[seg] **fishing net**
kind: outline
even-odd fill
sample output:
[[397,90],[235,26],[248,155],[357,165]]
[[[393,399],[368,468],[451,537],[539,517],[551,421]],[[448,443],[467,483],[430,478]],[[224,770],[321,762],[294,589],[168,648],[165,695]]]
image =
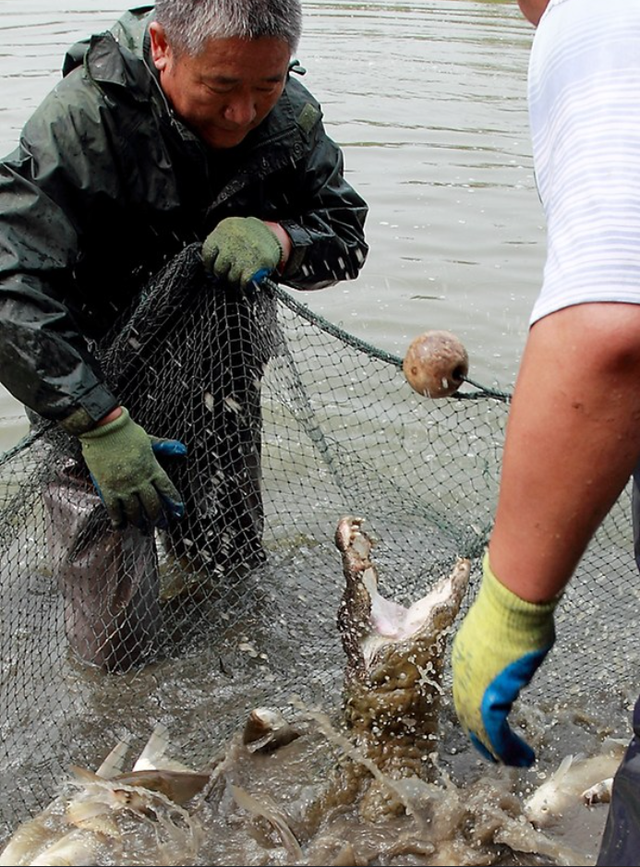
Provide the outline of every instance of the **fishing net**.
[[[30,434],[0,459],[1,718],[0,733],[1,836],[50,799],[71,762],[86,766],[88,756],[102,757],[124,734],[136,733],[144,740],[156,720],[171,729],[177,753],[203,765],[216,745],[243,724],[249,709],[258,705],[285,706],[293,699],[338,709],[345,661],[335,618],[344,582],[334,538],[337,522],[345,514],[361,515],[376,543],[374,551],[383,593],[406,605],[426,592],[436,579],[449,572],[458,554],[472,559],[472,583],[466,605],[473,599],[496,498],[509,395],[467,380],[456,396],[432,401],[413,392],[402,374],[401,359],[368,345],[320,317],[269,280],[253,293],[233,294],[204,273],[196,247],[188,247],[156,279],[110,336],[94,347],[113,389],[149,434],[183,440],[190,453],[165,465],[186,500],[185,519],[153,532],[141,528],[113,534],[79,459],[76,441],[52,425],[34,417]],[[629,610],[629,588],[637,586],[631,539],[629,491],[625,492],[601,527],[568,590],[558,617],[559,642],[533,688],[548,697],[618,690],[629,684],[635,668],[636,618]]]

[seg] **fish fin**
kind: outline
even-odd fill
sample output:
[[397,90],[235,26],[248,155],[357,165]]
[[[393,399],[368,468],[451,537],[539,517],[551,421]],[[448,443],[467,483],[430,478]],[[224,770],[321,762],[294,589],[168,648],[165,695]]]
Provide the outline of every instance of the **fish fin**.
[[567,754],[562,760],[559,766],[552,774],[550,779],[558,780],[565,776],[571,767],[573,765],[584,758],[583,754]]
[[125,758],[130,746],[130,738],[121,739],[109,753],[98,768],[96,774],[101,777],[107,779],[111,778],[123,771],[124,763]]
[[168,729],[165,724],[158,722],[155,726],[148,740],[133,766],[133,771],[142,770],[158,770],[162,765],[162,760],[168,748],[169,743],[168,738]]
[[162,723],[157,723],[145,746],[133,766],[132,771],[151,770],[167,770],[193,773],[193,769],[178,761],[167,757],[166,753],[169,747],[168,728]]

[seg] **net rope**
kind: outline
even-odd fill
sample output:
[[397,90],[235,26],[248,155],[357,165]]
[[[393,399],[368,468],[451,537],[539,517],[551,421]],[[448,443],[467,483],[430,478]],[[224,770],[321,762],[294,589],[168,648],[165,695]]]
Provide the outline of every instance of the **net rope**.
[[[190,453],[165,465],[186,501],[186,518],[168,529],[111,534],[78,454],[77,442],[54,425],[34,418],[31,433],[0,457],[1,722],[0,763],[0,837],[8,836],[17,823],[48,803],[71,763],[87,766],[87,756],[102,757],[124,735],[145,739],[156,720],[172,730],[176,753],[202,765],[256,705],[286,706],[292,696],[333,709],[338,708],[345,660],[335,622],[344,580],[334,538],[337,521],[345,514],[358,514],[377,543],[374,551],[383,593],[406,605],[424,594],[460,555],[472,558],[472,600],[496,502],[509,393],[468,381],[455,396],[432,401],[413,392],[402,374],[402,361],[331,324],[272,282],[239,296],[204,274],[196,247],[188,247],[147,288],[123,322],[93,348],[115,393],[147,433],[184,440]],[[616,689],[632,682],[636,667],[636,616],[629,608],[629,588],[638,586],[631,542],[629,494],[626,490],[599,530],[567,592],[560,611],[554,664],[542,669],[536,685],[547,696]],[[118,628],[127,633],[121,648],[113,638]],[[602,665],[603,640],[607,642],[607,666]]]

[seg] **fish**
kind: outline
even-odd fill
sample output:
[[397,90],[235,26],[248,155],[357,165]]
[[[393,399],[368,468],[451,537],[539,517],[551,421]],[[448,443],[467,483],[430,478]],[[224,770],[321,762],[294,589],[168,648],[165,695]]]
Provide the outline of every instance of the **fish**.
[[[100,854],[109,843],[121,848],[123,840],[122,820],[133,820],[152,829],[154,842],[158,842],[164,831],[168,831],[168,846],[181,851],[183,857],[197,846],[200,832],[185,806],[206,786],[210,778],[210,771],[197,772],[166,755],[169,743],[167,727],[158,722],[130,771],[122,773],[122,765],[129,747],[127,738],[118,742],[95,772],[78,766],[71,766],[71,777],[62,785],[60,794],[40,813],[17,828],[0,855],[0,867],[23,867],[86,865],[99,863]],[[185,863],[176,850],[175,862],[153,860],[149,863]]]
[[593,806],[600,803],[610,803],[611,799],[613,784],[613,775],[597,782],[586,789],[581,793],[581,799],[586,806]]
[[[337,622],[346,659],[343,694],[344,719],[355,746],[389,778],[398,779],[414,776],[427,778],[435,772],[433,764],[424,760],[437,749],[438,732],[446,643],[468,588],[471,560],[461,557],[456,558],[450,573],[437,581],[427,594],[407,607],[382,596],[378,589],[378,572],[372,556],[374,541],[363,528],[364,518],[348,515],[339,520],[335,534],[335,545],[341,553],[345,587],[338,609]],[[374,778],[363,796],[361,806],[363,818],[400,814],[405,808],[392,789]]]
[[[414,806],[445,796],[431,781],[438,777],[436,756],[446,644],[468,588],[471,561],[458,556],[449,572],[434,583],[425,595],[407,607],[384,597],[378,588],[378,572],[373,553],[375,542],[363,527],[364,518],[348,515],[339,520],[334,534],[345,582],[336,613],[336,622],[345,655],[342,699],[339,709],[346,734],[333,730],[328,717],[324,730],[314,711],[307,714],[314,724],[307,728],[289,723],[280,711],[269,707],[254,707],[217,767],[198,772],[168,757],[168,731],[158,725],[130,770],[123,770],[129,744],[120,742],[96,771],[74,766],[61,794],[43,814],[19,828],[0,857],[1,865],[65,865],[107,863],[149,863],[186,864],[195,862],[203,834],[194,800],[229,804],[231,797],[246,819],[269,824],[294,863],[301,863],[304,841],[322,833],[324,819],[339,807],[356,805],[361,819],[373,823],[403,814],[415,814]],[[295,813],[265,794],[264,785],[253,783],[280,754],[285,762],[312,733],[322,734],[335,749],[327,757],[326,775],[315,789],[309,786]],[[132,836],[124,831],[124,820],[156,836],[168,826],[175,848],[153,861],[158,845],[154,838],[139,861],[132,857]],[[334,863],[360,863],[350,840],[346,839]],[[305,837],[298,839],[299,822],[304,821]]]
[[232,784],[230,788],[235,801],[243,809],[252,815],[264,818],[269,822],[279,835],[291,859],[293,864],[301,863],[304,857],[303,851],[288,822],[284,813],[272,799],[264,794],[259,798],[254,797],[241,787]]
[[588,757],[583,754],[569,755],[564,757],[558,767],[524,802],[523,813],[527,820],[537,828],[545,828],[553,824],[570,808],[581,803],[591,807],[597,803],[607,803],[610,799],[612,780],[626,747],[626,743],[612,738],[605,741],[601,753]]
[[256,707],[249,713],[243,732],[242,742],[250,752],[269,752],[288,744],[300,736],[300,732],[295,729],[278,709],[266,707]]

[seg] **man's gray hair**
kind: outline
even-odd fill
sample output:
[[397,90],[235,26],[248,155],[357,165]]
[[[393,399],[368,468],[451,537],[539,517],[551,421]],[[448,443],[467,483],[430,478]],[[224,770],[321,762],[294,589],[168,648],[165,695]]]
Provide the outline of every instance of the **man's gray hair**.
[[291,53],[296,51],[302,30],[302,12],[300,0],[155,0],[155,19],[164,29],[167,39],[175,52],[198,55],[209,38],[230,38],[255,39],[263,37],[275,37],[288,43]]

